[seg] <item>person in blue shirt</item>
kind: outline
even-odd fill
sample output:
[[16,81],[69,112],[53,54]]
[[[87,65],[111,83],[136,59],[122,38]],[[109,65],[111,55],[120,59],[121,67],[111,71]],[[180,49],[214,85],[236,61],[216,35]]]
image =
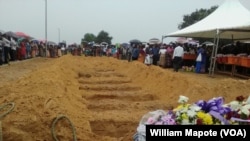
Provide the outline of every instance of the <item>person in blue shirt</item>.
[[206,55],[205,46],[200,46],[202,47],[199,47],[197,52],[197,56],[199,56],[199,53],[201,55],[201,59],[197,60],[196,61],[196,67],[195,72],[198,73],[204,73],[205,72],[206,62]]
[[159,60],[160,55],[159,52],[160,49],[158,45],[154,45],[152,49],[153,55],[153,65],[157,65],[157,63]]
[[135,45],[132,50],[132,60],[138,60],[139,54],[139,45]]

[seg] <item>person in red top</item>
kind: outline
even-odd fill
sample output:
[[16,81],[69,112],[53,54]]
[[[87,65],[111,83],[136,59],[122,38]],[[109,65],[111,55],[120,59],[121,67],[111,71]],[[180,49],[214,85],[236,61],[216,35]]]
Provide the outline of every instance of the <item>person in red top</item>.
[[21,55],[20,53],[21,57],[20,59],[23,60],[25,59],[26,53],[26,47],[24,42],[21,42],[21,47],[20,51]]
[[145,60],[146,52],[144,51],[144,47],[146,46],[142,45],[140,46],[139,47],[139,56],[138,61],[142,62],[143,64]]

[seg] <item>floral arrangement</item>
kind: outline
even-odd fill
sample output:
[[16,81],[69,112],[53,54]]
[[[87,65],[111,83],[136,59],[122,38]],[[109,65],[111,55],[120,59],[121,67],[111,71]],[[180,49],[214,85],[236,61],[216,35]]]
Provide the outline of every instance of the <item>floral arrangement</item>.
[[180,105],[173,109],[165,111],[164,110],[151,112],[151,115],[146,117],[144,120],[145,125],[232,125],[236,125],[245,124],[250,125],[250,95],[247,100],[245,97],[241,96],[237,97],[236,100],[231,102],[227,104],[224,104],[224,97],[219,97],[213,98],[207,101],[200,100],[192,104],[188,103],[189,98],[185,96],[180,96],[178,102]]
[[178,101],[179,105],[175,108],[168,110],[158,110],[149,112],[143,116],[137,128],[137,132],[133,137],[135,141],[142,141],[146,140],[146,125],[250,125],[250,96],[246,99],[245,97],[241,96],[236,97],[236,99],[224,105],[224,97],[219,97],[213,98],[207,101],[200,100],[192,104],[188,103],[189,98],[181,95]]
[[182,66],[182,71],[190,72],[194,72],[195,71],[195,67],[193,66]]

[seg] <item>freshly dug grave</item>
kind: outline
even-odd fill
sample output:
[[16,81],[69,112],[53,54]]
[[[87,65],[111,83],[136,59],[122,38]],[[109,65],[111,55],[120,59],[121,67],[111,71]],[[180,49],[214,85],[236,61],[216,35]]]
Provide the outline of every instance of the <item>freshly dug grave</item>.
[[[250,92],[250,81],[233,78],[217,75],[213,79],[206,74],[197,74],[189,72],[173,72],[172,69],[164,69],[157,66],[147,66],[137,61],[129,62],[111,57],[96,57],[74,56],[69,54],[58,58],[37,58],[15,62],[0,67],[0,97],[1,105],[12,101],[15,105],[14,110],[1,119],[2,127],[3,140],[8,141],[52,141],[53,139],[51,132],[52,123],[57,116],[64,115],[72,122],[75,128],[78,141],[115,141],[119,140],[124,141],[132,140],[132,137],[135,132],[141,118],[147,112],[159,109],[167,109],[176,106],[179,95],[184,95],[190,98],[190,103],[194,102],[201,99],[207,100],[213,97],[223,96],[226,102],[233,100],[239,95],[248,96]],[[61,141],[65,141],[72,140],[72,131],[67,120],[63,119],[57,122],[54,132]],[[2,113],[7,110],[2,108],[1,113]]]

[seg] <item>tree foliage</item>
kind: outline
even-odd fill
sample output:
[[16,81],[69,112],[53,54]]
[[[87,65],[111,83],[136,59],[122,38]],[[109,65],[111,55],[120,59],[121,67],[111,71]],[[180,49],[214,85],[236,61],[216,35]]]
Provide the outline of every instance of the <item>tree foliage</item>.
[[83,37],[81,41],[82,44],[88,42],[86,43],[90,42],[94,42],[96,43],[107,42],[105,43],[111,44],[112,37],[109,36],[108,32],[106,32],[102,30],[102,31],[99,32],[97,36],[96,36],[92,33],[87,33],[84,35],[84,39]]
[[97,36],[96,41],[98,43],[105,42],[109,44],[111,44],[112,37],[110,37],[108,33],[102,30],[102,32],[101,30]]
[[199,21],[206,17],[213,12],[219,7],[217,6],[213,6],[209,9],[201,9],[197,10],[194,12],[192,12],[189,16],[188,14],[183,16],[183,22],[182,22],[178,25],[178,29],[182,29]]
[[83,43],[84,41],[87,42],[95,42],[96,38],[96,36],[94,34],[90,33],[86,33],[84,36],[84,38],[82,40]]

